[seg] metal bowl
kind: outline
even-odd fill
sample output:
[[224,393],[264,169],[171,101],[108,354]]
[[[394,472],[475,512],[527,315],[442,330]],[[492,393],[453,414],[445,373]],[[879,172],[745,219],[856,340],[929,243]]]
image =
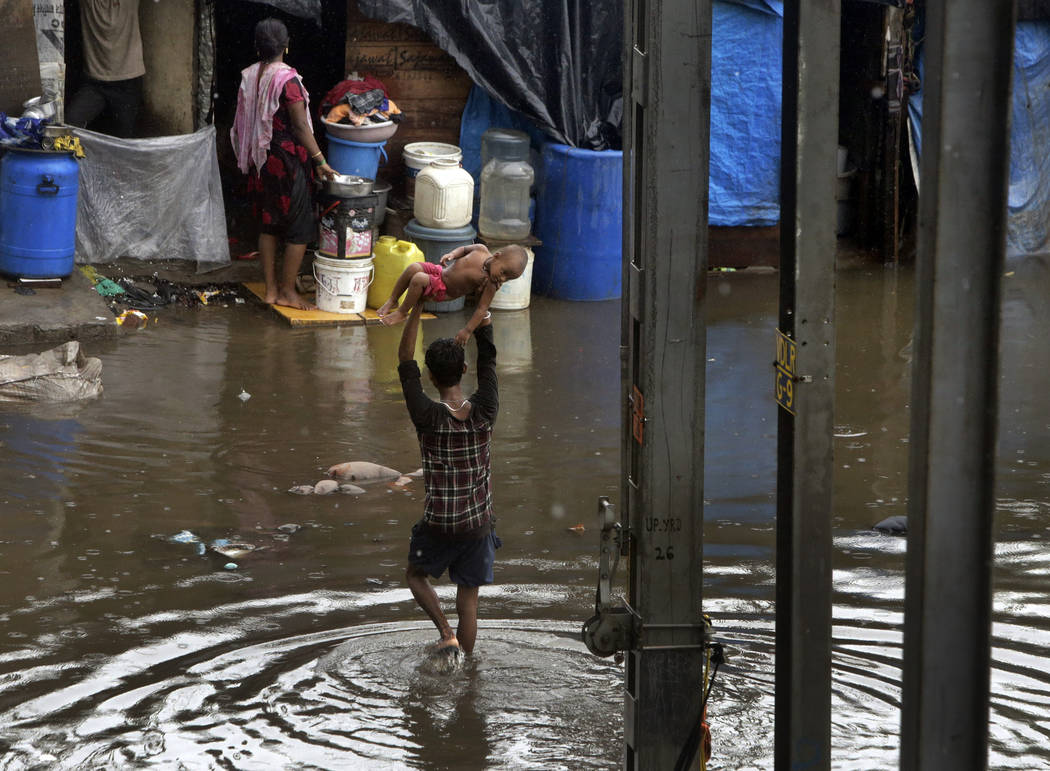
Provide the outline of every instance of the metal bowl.
[[353,175],[336,174],[335,178],[325,181],[325,192],[330,195],[342,198],[354,198],[368,195],[373,192],[374,180]]
[[376,143],[385,141],[396,133],[398,125],[392,121],[387,121],[376,123],[365,123],[359,127],[348,124],[330,122],[322,118],[323,123],[328,134],[342,140],[369,143]]
[[388,197],[392,187],[391,183],[380,180],[376,180],[372,192],[378,196],[376,208],[376,216],[375,220],[377,226],[384,224]]

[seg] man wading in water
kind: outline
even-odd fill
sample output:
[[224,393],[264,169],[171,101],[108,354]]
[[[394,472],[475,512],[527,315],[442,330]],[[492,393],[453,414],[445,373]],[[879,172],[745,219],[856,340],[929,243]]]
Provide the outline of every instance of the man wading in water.
[[[468,399],[463,396],[460,381],[466,369],[463,347],[450,338],[437,339],[426,350],[425,361],[430,379],[439,392],[440,401],[432,401],[423,391],[419,367],[413,358],[422,305],[418,303],[412,310],[400,339],[398,371],[408,411],[417,432],[421,451],[425,492],[424,517],[412,527],[406,580],[418,604],[438,628],[440,639],[434,650],[454,655],[460,651],[471,654],[476,640],[479,586],[492,583],[495,551],[502,544],[494,532],[492,512],[490,438],[498,407],[498,394],[490,313],[473,331],[477,346],[477,391]],[[427,576],[439,578],[446,569],[457,587],[456,606],[459,626],[454,634]]]

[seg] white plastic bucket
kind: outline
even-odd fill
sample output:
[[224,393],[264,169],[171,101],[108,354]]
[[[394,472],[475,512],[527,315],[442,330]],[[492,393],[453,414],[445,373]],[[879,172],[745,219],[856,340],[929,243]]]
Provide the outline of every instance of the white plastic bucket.
[[374,277],[373,258],[369,257],[346,259],[324,257],[318,254],[313,260],[313,273],[316,283],[316,302],[318,309],[327,312],[348,314],[365,312],[368,289]]
[[510,280],[504,283],[495,294],[490,304],[490,309],[505,310],[520,310],[528,307],[530,302],[534,255],[531,248],[524,247],[527,255],[527,263],[522,275],[515,279]]
[[432,162],[439,159],[446,159],[453,160],[459,164],[462,160],[462,151],[458,146],[446,143],[430,142],[413,142],[405,145],[403,149],[403,158],[406,176],[406,193],[410,198],[414,198],[415,179],[421,170],[426,167]]

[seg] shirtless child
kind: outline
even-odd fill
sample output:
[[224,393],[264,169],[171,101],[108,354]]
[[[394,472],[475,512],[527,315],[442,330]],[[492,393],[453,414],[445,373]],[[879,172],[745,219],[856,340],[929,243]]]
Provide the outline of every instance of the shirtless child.
[[[417,262],[406,267],[395,284],[391,296],[376,312],[385,325],[394,325],[406,319],[414,306],[426,299],[437,302],[460,298],[477,290],[481,291],[476,310],[465,326],[454,338],[457,343],[464,345],[485,317],[493,296],[504,282],[521,276],[527,264],[527,254],[523,247],[511,244],[492,253],[481,243],[458,247],[441,258],[440,264]],[[404,301],[397,308],[397,298],[407,291]]]

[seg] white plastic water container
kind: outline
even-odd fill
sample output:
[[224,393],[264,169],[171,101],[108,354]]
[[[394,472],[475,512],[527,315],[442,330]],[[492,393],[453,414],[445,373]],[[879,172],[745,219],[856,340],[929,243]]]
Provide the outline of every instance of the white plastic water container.
[[483,238],[512,241],[524,239],[531,231],[531,222],[529,218],[530,192],[535,177],[533,169],[528,160],[530,148],[528,136],[522,132],[499,129],[489,129],[482,137],[484,163],[480,177],[480,196],[478,228]]
[[472,218],[474,182],[469,172],[461,168],[458,161],[450,159],[440,159],[432,162],[418,173],[416,178],[413,208],[414,216],[418,223],[428,228],[449,229],[459,228],[469,224]]

